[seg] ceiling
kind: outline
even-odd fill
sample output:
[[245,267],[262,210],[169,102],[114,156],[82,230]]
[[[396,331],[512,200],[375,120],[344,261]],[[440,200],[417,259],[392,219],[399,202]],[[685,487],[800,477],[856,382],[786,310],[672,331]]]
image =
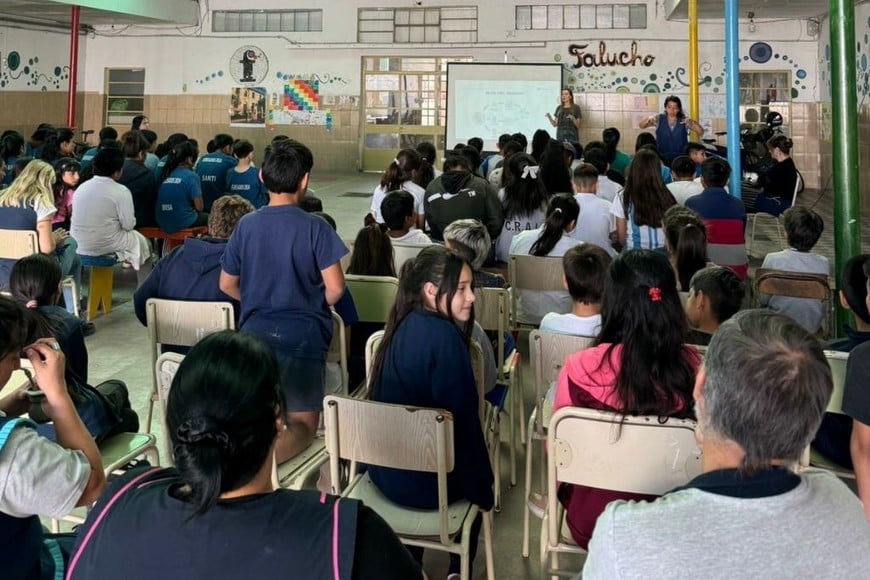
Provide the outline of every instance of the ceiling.
[[[739,0],[739,18],[746,18],[749,12],[754,12],[754,19],[802,19],[827,15],[829,4],[828,0]],[[724,19],[724,0],[697,0],[698,8],[698,15],[700,19]],[[687,9],[689,0],[665,0],[665,8],[669,19],[688,19]],[[856,5],[864,1],[853,0]]]
[[[68,28],[71,22],[71,6],[67,3],[44,0],[0,0],[0,24],[8,22],[41,24],[53,27],[63,27]],[[151,10],[152,16],[118,12],[82,6],[80,13],[80,25],[89,27],[103,25],[162,24],[169,22],[181,24],[190,24],[190,22],[177,22],[173,19],[160,18],[159,10]],[[171,9],[165,13],[171,17]],[[181,4],[183,0],[173,0]]]

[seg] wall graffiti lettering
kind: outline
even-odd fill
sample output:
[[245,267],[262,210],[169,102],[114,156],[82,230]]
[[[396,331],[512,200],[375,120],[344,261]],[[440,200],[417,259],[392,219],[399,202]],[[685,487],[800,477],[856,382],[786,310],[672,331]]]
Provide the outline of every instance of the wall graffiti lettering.
[[587,52],[588,44],[570,44],[567,51],[578,60],[575,64],[571,65],[573,69],[607,66],[640,66],[649,67],[653,65],[656,57],[650,54],[638,54],[638,42],[632,41],[630,47],[630,51],[608,52],[605,41],[599,41],[597,52]]

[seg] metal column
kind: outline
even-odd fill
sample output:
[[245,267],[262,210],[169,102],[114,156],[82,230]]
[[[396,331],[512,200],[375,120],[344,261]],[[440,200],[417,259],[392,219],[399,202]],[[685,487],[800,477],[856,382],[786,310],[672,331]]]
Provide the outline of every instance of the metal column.
[[79,24],[80,14],[80,6],[72,6],[71,11],[70,41],[69,72],[69,77],[67,111],[67,126],[71,128],[75,128],[76,100],[76,85],[78,69]]
[[726,46],[725,50],[726,88],[726,116],[728,159],[731,168],[731,175],[729,183],[730,195],[741,198],[741,180],[739,130],[739,57],[738,34],[738,0],[725,0],[725,36]]
[[[861,252],[858,169],[856,69],[855,54],[854,3],[850,0],[829,0],[831,62],[833,167],[834,229],[835,272],[840,273],[847,259]],[[838,307],[837,314],[838,332],[849,320],[849,313]]]
[[[699,93],[699,74],[698,51],[698,21],[697,0],[689,0],[688,7],[689,31],[688,30],[689,42],[689,61],[688,66],[689,70],[688,74],[689,78],[689,117],[700,122]],[[694,134],[690,134],[694,140]]]

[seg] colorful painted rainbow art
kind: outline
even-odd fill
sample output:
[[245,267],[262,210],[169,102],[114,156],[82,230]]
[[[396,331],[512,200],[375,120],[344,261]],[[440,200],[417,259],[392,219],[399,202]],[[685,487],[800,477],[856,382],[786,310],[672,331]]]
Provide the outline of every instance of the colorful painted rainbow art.
[[286,82],[284,89],[283,109],[287,111],[305,111],[310,112],[318,110],[319,105],[319,81],[315,80],[311,80],[293,79]]

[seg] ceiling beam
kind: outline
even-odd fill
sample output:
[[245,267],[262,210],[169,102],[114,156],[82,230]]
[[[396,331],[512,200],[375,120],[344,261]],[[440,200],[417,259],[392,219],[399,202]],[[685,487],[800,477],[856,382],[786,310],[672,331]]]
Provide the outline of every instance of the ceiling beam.
[[77,5],[83,8],[90,8],[96,10],[134,16],[156,20],[179,25],[198,25],[200,10],[198,0],[51,0],[58,4]]

